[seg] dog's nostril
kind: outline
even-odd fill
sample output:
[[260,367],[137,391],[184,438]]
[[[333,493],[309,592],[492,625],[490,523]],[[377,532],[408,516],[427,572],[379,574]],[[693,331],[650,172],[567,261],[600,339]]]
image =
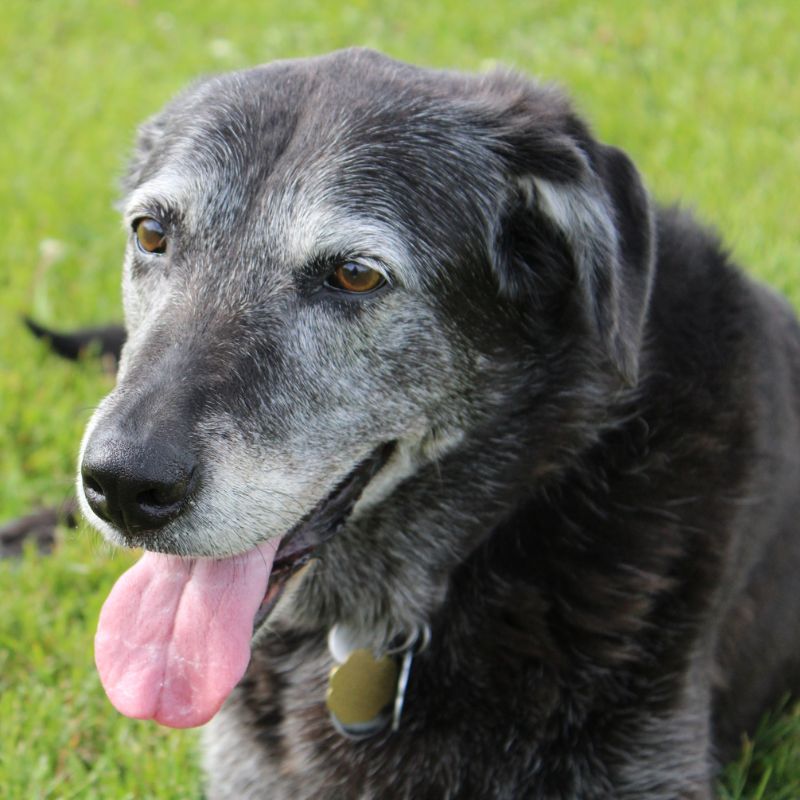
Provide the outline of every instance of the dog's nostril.
[[99,517],[107,522],[114,522],[113,515],[109,507],[108,498],[107,493],[100,481],[94,477],[89,468],[84,463],[82,470],[83,491],[86,499],[93,512]]
[[172,504],[165,499],[165,492],[154,489],[150,489],[139,493],[136,497],[136,501],[140,506],[161,507]]
[[141,491],[135,496],[135,501],[140,507],[158,510],[168,510],[183,503],[186,497],[190,478],[171,484],[161,484],[152,486]]
[[123,527],[129,531],[140,534],[159,529],[178,516],[184,509],[192,484],[193,469],[186,470],[173,465],[168,472],[170,477],[160,480],[137,480],[128,476],[119,485],[119,497]]
[[97,495],[105,495],[104,491],[101,486],[92,476],[87,474],[84,471],[83,478],[84,489],[89,491]]

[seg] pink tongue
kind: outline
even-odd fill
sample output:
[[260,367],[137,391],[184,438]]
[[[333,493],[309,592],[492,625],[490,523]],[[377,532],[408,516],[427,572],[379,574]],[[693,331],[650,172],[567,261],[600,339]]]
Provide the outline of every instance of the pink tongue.
[[188,559],[148,552],[116,582],[101,611],[95,641],[95,661],[106,693],[118,711],[133,718],[152,719],[164,725],[180,728],[202,725],[213,717],[243,675],[249,662],[253,620],[264,597],[278,541],[273,539],[242,555],[222,560]]

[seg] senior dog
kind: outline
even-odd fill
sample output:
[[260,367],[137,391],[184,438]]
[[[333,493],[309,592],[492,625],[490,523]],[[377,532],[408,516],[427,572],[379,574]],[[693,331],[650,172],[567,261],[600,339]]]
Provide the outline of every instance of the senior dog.
[[478,76],[419,69],[361,50],[269,65],[199,82],[143,126],[125,184],[124,221],[131,234],[124,267],[125,343],[116,387],[91,418],[82,446],[79,491],[85,515],[111,542],[148,551],[116,584],[102,611],[96,639],[96,661],[108,695],[120,712],[177,727],[203,725],[210,798],[712,798],[715,768],[769,704],[799,684],[800,332],[787,303],[734,268],[716,238],[680,211],[655,207],[626,155],[598,142],[559,91],[503,71]]

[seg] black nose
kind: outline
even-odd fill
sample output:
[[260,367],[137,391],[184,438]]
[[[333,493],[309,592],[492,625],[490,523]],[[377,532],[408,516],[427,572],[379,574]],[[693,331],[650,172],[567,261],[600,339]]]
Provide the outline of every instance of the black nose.
[[115,526],[123,532],[139,534],[160,529],[182,512],[195,485],[196,463],[191,455],[167,440],[144,444],[103,436],[92,437],[88,443],[81,466],[83,489],[87,502],[97,516]]

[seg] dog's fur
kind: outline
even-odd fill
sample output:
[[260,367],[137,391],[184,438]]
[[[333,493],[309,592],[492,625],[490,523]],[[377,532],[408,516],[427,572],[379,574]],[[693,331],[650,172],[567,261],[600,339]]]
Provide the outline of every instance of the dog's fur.
[[[258,631],[249,672],[204,735],[210,798],[711,798],[715,768],[768,705],[799,684],[800,332],[787,303],[736,270],[715,237],[682,212],[654,207],[626,155],[598,143],[561,93],[510,73],[466,75],[412,68],[368,51],[348,51],[317,59],[282,62],[201,82],[143,126],[126,185],[125,220],[155,215],[168,225],[171,249],[160,260],[127,251],[123,292],[128,333],[117,386],[92,419],[86,439],[135,434],[144,450],[179,441],[200,463],[201,479],[183,513],[155,534],[124,534],[85,511],[113,542],[199,556],[227,556],[287,531],[379,444],[396,441],[395,452],[301,582]],[[323,702],[331,658],[325,637],[334,624],[344,625],[376,650],[429,627],[430,641],[414,660],[400,728],[354,743],[335,732]],[[322,282],[334,265],[360,259],[388,275],[388,287],[362,298],[327,290]]]

